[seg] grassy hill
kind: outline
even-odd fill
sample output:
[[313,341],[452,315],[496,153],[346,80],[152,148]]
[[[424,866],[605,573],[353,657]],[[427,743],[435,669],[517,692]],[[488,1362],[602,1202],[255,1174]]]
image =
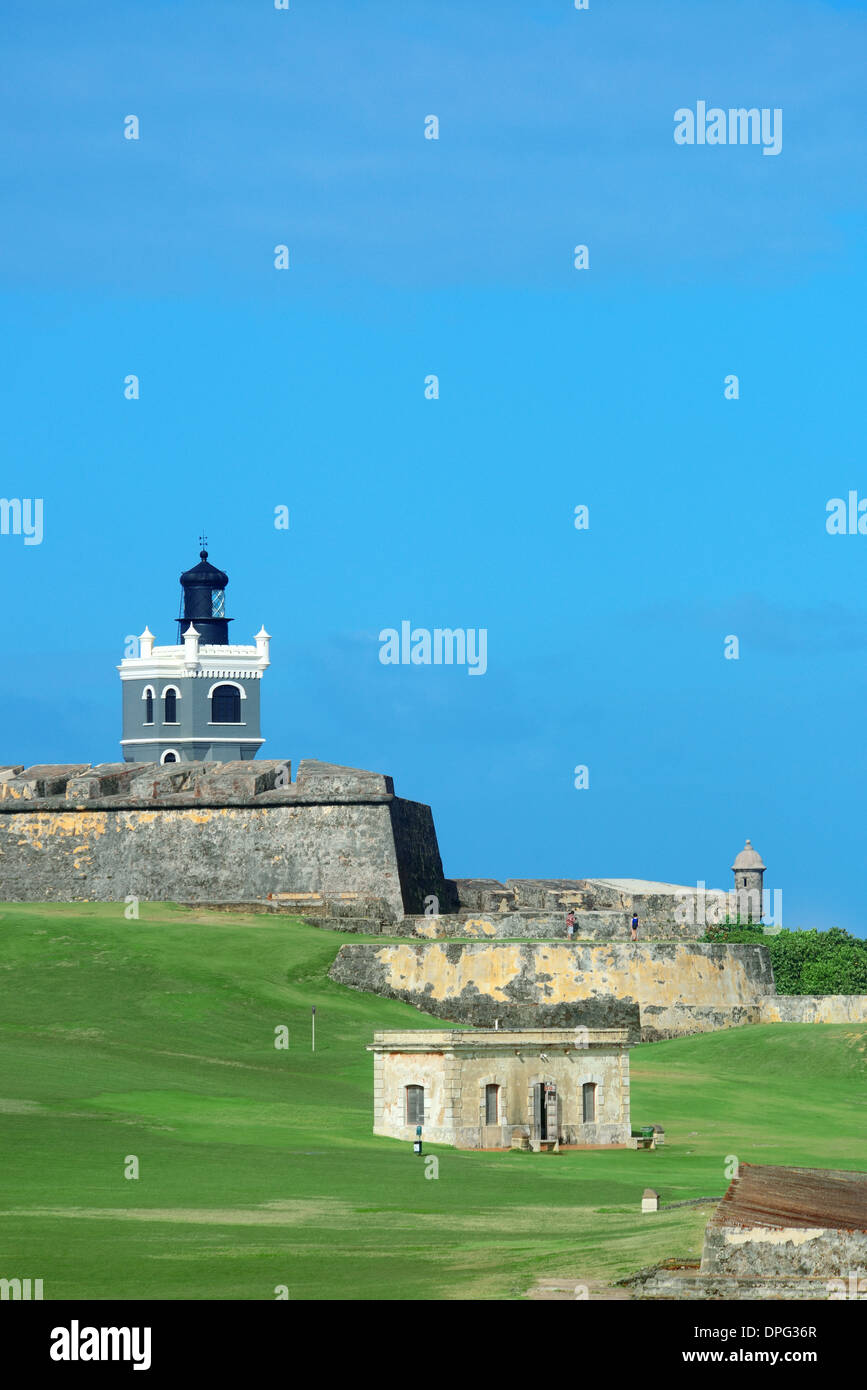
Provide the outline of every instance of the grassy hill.
[[[46,1298],[270,1299],[285,1284],[292,1299],[520,1298],[538,1276],[573,1276],[578,1281],[606,1281],[670,1256],[696,1257],[709,1209],[687,1207],[641,1217],[640,1192],[652,1184],[666,1203],[724,1193],[727,1155],[744,1161],[866,1168],[863,1097],[867,1027],[767,1025],[644,1046],[632,1052],[633,1123],[663,1123],[667,1145],[658,1151],[571,1152],[558,1155],[486,1154],[438,1148],[439,1178],[430,1181],[408,1145],[372,1136],[372,1058],[364,1049],[375,1028],[437,1027],[436,1021],[399,1002],[363,995],[329,982],[326,971],[344,938],[281,918],[188,912],[163,903],[143,907],[140,921],[125,921],[121,904],[0,905],[0,1277],[43,1278]],[[289,1026],[289,1050],[274,1049],[275,1028]],[[310,1048],[310,1009],[317,1006],[317,1052]],[[128,1155],[139,1161],[138,1180],[123,1177]]]

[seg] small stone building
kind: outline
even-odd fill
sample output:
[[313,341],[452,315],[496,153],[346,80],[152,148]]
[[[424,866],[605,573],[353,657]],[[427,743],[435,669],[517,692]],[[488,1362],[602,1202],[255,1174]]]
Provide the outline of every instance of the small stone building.
[[421,1123],[425,1140],[465,1148],[510,1148],[513,1137],[526,1134],[534,1150],[550,1144],[626,1145],[630,1136],[628,1035],[627,1029],[574,1029],[401,1031],[376,1033],[370,1050],[374,1055],[374,1134],[411,1141]]

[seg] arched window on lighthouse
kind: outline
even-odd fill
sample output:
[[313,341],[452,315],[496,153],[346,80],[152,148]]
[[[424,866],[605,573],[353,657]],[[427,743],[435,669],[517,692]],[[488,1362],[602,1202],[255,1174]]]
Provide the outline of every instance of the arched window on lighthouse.
[[144,724],[152,724],[154,721],[154,694],[151,688],[147,687],[144,693],[145,709],[145,715]]
[[164,701],[164,723],[177,723],[177,690],[173,687],[167,687],[163,693]]
[[212,693],[212,710],[211,719],[212,723],[240,724],[241,720],[241,697],[239,689],[235,686],[227,685],[219,685]]

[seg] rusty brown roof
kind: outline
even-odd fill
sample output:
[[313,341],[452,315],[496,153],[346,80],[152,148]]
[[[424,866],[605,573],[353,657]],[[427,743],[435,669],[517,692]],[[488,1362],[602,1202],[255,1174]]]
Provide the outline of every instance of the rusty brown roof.
[[732,1182],[710,1222],[714,1227],[723,1225],[867,1230],[867,1173],[839,1170],[826,1170],[795,1167],[741,1164],[738,1178]]

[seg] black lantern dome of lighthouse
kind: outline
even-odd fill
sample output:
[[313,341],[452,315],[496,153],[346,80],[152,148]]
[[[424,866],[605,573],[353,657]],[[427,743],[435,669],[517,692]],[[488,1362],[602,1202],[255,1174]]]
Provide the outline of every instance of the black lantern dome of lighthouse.
[[191,622],[198,633],[202,644],[225,645],[229,644],[228,625],[231,620],[225,616],[225,589],[229,581],[227,574],[210,563],[204,540],[199,564],[181,574],[180,579],[183,594],[182,613],[179,619],[179,640]]

